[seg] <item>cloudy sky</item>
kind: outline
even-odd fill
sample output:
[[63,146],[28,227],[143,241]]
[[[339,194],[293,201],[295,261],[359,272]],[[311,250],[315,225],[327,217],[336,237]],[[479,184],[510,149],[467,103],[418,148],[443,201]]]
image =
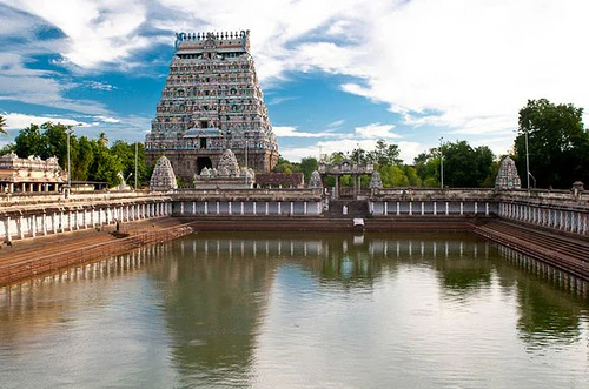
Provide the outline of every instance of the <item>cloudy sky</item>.
[[51,120],[69,124],[84,123],[76,132],[94,136],[105,131],[111,139],[144,140],[168,72],[176,32],[232,31],[250,29],[252,49],[281,153],[291,159],[357,147],[372,148],[378,138],[399,144],[405,161],[437,144],[441,135],[446,140],[468,140],[473,146],[488,145],[497,154],[507,152],[513,141],[518,111],[529,99],[546,98],[555,102],[570,102],[589,109],[588,43],[586,23],[589,12],[589,0],[239,0],[0,0],[0,114],[6,117],[11,137],[0,137],[0,144],[6,143],[25,125]]

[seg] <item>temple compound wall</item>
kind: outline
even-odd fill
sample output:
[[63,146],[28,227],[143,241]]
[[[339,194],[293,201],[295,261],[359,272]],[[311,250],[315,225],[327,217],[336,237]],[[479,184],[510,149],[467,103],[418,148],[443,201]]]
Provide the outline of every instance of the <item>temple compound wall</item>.
[[259,85],[256,69],[250,50],[250,31],[226,33],[178,33],[176,41],[176,49],[152,126],[151,131],[146,137],[146,162],[153,165],[163,154],[170,160],[176,175],[189,182],[195,174],[200,174],[202,169],[217,166],[225,149],[232,149],[240,165],[258,172],[269,172],[278,162],[278,147],[264,100],[264,95]]
[[67,232],[113,225],[118,222],[125,222],[136,221],[171,215],[172,209],[171,196],[162,194],[145,194],[128,192],[130,193],[96,194],[71,194],[67,200],[61,195],[52,195],[36,196],[18,195],[14,196],[8,195],[0,196],[0,241],[7,242],[40,236],[53,235]]

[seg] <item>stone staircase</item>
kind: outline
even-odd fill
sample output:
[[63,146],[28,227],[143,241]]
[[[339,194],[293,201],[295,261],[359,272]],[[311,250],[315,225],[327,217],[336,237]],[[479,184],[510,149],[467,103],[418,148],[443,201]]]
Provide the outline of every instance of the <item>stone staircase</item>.
[[[366,217],[370,215],[369,204],[368,200],[331,200],[330,203],[329,210],[325,212],[325,217],[342,217],[344,216],[353,218],[354,217]],[[343,210],[346,206],[348,210],[347,215],[344,215]]]

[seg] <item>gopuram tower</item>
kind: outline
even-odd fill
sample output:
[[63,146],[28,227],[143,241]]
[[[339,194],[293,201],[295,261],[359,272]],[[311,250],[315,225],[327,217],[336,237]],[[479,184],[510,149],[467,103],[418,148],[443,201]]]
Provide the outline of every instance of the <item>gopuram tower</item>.
[[249,167],[258,172],[269,172],[278,162],[278,151],[276,137],[273,133],[252,57],[250,53],[250,31],[207,33],[178,33],[175,45],[176,49],[152,126],[151,133],[146,135],[146,162],[152,166],[163,154],[169,159],[176,174],[191,183],[194,174],[199,174],[202,169],[216,167],[225,149],[232,149],[241,167]]

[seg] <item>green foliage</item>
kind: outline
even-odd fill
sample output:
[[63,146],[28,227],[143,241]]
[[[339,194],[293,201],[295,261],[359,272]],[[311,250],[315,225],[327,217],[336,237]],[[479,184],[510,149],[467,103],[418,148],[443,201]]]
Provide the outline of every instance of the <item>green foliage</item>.
[[[129,177],[128,185],[134,182],[135,144],[129,144],[123,141],[116,141],[111,148],[107,148],[108,140],[105,134],[101,133],[98,139],[92,141],[85,136],[79,137],[73,133],[70,137],[72,176],[73,181],[107,181],[111,187],[119,184],[118,172],[122,172],[125,178]],[[71,131],[71,127],[60,124],[55,124],[48,122],[38,126],[33,124],[25,129],[21,130],[15,139],[15,144],[5,148],[7,152],[13,151],[23,159],[30,155],[38,155],[44,159],[53,156],[58,156],[61,169],[67,169],[67,131]],[[151,174],[152,169],[145,166],[144,144],[138,143],[138,162],[139,182],[147,181]]]
[[572,104],[562,104],[556,105],[545,99],[528,101],[528,105],[519,110],[518,133],[515,144],[515,154],[514,159],[522,179],[522,185],[526,187],[526,157],[525,134],[528,133],[530,172],[537,180],[537,187],[570,188],[575,180],[589,182],[589,136],[583,126],[582,118],[583,108],[577,108]]

